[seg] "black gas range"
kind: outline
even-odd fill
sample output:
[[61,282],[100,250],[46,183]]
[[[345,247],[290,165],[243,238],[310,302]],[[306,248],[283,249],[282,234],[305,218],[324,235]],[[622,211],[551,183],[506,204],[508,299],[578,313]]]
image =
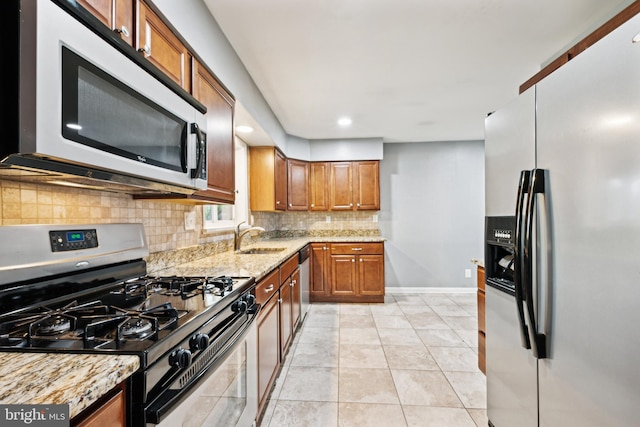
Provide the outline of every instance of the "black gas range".
[[0,241],[12,243],[0,248],[0,351],[129,354],[139,355],[141,368],[130,380],[129,425],[141,425],[160,422],[163,414],[169,411],[204,371],[213,367],[254,320],[259,307],[255,302],[255,280],[250,277],[170,277],[148,275],[143,257],[149,253],[141,224],[105,224],[74,226],[0,226]]

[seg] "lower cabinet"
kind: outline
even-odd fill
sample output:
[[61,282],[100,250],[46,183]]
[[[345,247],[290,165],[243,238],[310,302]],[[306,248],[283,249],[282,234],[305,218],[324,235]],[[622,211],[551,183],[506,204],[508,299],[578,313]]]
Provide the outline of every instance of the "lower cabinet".
[[329,270],[329,244],[325,243],[312,243],[311,245],[310,266],[310,286],[309,293],[311,302],[317,301],[321,301],[330,295]]
[[269,392],[277,376],[280,365],[279,338],[280,339],[278,286],[279,282],[279,270],[276,269],[257,284],[256,291],[256,299],[258,303],[262,305],[257,324],[258,330],[258,413],[260,414],[266,403]]
[[477,293],[478,323],[478,366],[481,371],[486,374],[486,359],[485,354],[486,342],[485,293],[485,272],[484,267],[478,265],[477,272],[477,284],[478,288]]
[[316,256],[312,263],[312,284],[310,296],[312,302],[384,302],[384,248],[383,243],[332,243],[325,245],[328,249],[324,255],[325,250],[315,252],[312,245],[312,256]]
[[70,422],[73,427],[126,427],[125,390],[124,383],[113,392],[109,394],[92,406],[88,408]]
[[262,307],[258,317],[258,422],[264,411],[267,401],[290,345],[300,320],[301,298],[299,280],[300,272],[298,266],[298,255],[296,254],[283,263],[256,284],[256,300]]

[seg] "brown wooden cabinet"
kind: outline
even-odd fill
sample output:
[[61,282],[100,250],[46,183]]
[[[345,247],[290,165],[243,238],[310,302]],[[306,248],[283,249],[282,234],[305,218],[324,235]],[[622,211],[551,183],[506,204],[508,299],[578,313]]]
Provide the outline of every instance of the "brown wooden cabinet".
[[77,3],[99,19],[103,24],[120,35],[120,37],[130,45],[133,46],[134,34],[134,0],[77,0]]
[[384,250],[383,243],[333,243],[328,245],[318,244],[312,244],[312,258],[310,298],[312,302],[383,302],[385,293],[384,284]]
[[300,270],[298,267],[294,272],[291,277],[291,281],[290,285],[292,289],[292,302],[291,306],[292,312],[292,331],[294,334],[299,325],[301,317],[301,297],[300,274]]
[[329,162],[311,162],[309,165],[309,211],[329,211],[329,196],[328,192]]
[[194,196],[205,198],[213,202],[228,203],[233,204],[235,200],[235,154],[234,133],[233,129],[235,100],[222,86],[212,74],[199,61],[194,61],[194,73],[193,96],[207,107],[206,121],[207,155],[207,182],[208,190],[197,192]]
[[310,288],[309,293],[311,302],[324,300],[330,295],[329,268],[329,245],[325,243],[311,243],[310,270]]
[[269,393],[278,373],[280,364],[280,350],[279,345],[280,335],[278,286],[279,284],[279,269],[276,269],[267,276],[258,282],[256,289],[256,301],[263,306],[258,316],[258,384],[259,412],[261,412],[267,400]]
[[284,211],[286,208],[287,192],[287,168],[285,156],[275,147],[250,147],[249,154],[249,175],[250,197],[250,209],[256,211]]
[[350,210],[380,210],[379,181],[379,161],[356,161],[354,162],[329,162],[330,171],[328,184],[329,188],[329,210],[333,211]]
[[192,56],[185,45],[159,16],[143,1],[138,1],[138,27],[136,48],[148,60],[170,78],[187,91],[191,93],[191,62]]
[[287,210],[294,211],[307,211],[309,206],[309,162],[292,159],[287,159]]
[[358,162],[353,162],[354,184],[354,198],[356,210],[380,210],[380,194],[379,161],[360,161]]
[[71,425],[75,427],[125,427],[126,423],[125,386],[122,384],[113,391],[85,410],[71,421]]
[[478,366],[481,371],[486,374],[486,358],[485,354],[486,346],[486,327],[485,304],[485,272],[484,267],[478,265],[477,272],[477,297],[478,319]]
[[[280,292],[280,347],[281,361],[283,362],[293,337],[296,314],[294,311],[294,300],[301,300],[299,295],[295,296],[294,291],[299,292],[299,287],[294,287],[294,281],[299,279],[298,256],[296,254],[280,265],[280,275],[281,279]],[[298,312],[299,310],[299,302],[298,304]]]

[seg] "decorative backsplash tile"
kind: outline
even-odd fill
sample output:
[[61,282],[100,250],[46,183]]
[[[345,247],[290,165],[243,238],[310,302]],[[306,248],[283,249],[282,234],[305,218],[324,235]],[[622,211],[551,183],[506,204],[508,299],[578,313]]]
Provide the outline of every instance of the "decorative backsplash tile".
[[[0,180],[0,225],[33,224],[137,223],[143,223],[151,253],[170,251],[193,246],[204,256],[233,248],[233,234],[231,230],[215,232],[203,232],[202,208],[197,206],[161,201],[133,200],[130,195],[109,192]],[[339,233],[370,235],[379,235],[378,223],[373,221],[374,212],[308,212],[274,213],[254,212],[254,224],[263,227],[269,232],[262,236],[247,236],[245,243],[250,244],[252,240],[270,236],[281,237],[309,234],[319,236]],[[185,213],[196,212],[196,230],[185,230]],[[332,218],[327,223],[327,216]]]

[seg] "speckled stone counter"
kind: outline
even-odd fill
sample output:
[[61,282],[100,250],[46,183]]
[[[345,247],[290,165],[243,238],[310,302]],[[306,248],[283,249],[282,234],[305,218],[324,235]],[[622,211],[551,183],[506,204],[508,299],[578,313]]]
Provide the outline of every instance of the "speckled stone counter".
[[[259,241],[252,245],[242,246],[243,250],[255,248],[283,248],[282,251],[265,254],[243,254],[232,251],[228,251],[200,258],[168,268],[160,268],[152,263],[148,263],[148,270],[151,274],[160,275],[187,275],[210,276],[226,275],[233,276],[251,276],[259,280],[306,245],[315,242],[326,242],[330,243],[343,242],[384,242],[384,238],[380,236],[370,236],[350,235],[334,237],[323,236],[271,239]],[[164,260],[157,264],[163,266],[168,263]]]
[[127,355],[116,355],[29,353],[16,353],[0,352],[0,404],[69,404],[71,419],[134,373],[140,366],[139,356]]

